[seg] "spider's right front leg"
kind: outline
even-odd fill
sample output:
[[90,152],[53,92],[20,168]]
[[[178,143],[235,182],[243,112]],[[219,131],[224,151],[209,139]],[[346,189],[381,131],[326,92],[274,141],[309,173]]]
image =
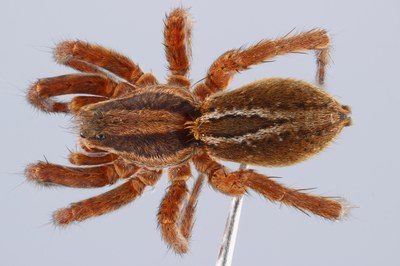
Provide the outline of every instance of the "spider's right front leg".
[[[47,112],[55,112],[74,113],[78,112],[81,107],[85,105],[102,101],[123,95],[135,90],[135,87],[125,82],[117,82],[104,75],[98,74],[89,74],[83,73],[81,74],[76,74],[64,75],[55,77],[40,79],[29,88],[27,95],[28,101],[35,106],[40,109]],[[76,96],[68,103],[55,101],[51,98],[69,94],[88,94],[94,96]]]

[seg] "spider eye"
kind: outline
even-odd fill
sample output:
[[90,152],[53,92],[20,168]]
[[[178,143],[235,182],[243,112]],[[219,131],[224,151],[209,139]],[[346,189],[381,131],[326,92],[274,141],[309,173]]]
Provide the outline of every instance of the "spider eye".
[[106,138],[105,134],[99,133],[101,134],[98,134],[95,136],[97,140],[100,140],[101,141],[105,139]]

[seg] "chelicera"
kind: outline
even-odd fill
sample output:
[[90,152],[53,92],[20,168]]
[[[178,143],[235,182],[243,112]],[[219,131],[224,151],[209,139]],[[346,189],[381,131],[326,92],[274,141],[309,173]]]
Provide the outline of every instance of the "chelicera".
[[[143,72],[140,67],[124,56],[114,51],[81,41],[66,41],[55,46],[54,55],[57,62],[75,69],[83,73],[41,79],[32,85],[27,94],[29,102],[43,111],[74,114],[79,133],[79,141],[82,151],[70,153],[70,162],[77,167],[63,166],[40,161],[26,167],[26,175],[29,180],[45,185],[56,185],[84,188],[100,187],[113,184],[120,179],[125,179],[124,183],[105,193],[70,205],[55,212],[53,218],[55,224],[64,225],[101,215],[115,210],[131,202],[142,194],[146,186],[155,186],[163,171],[167,170],[170,185],[158,211],[158,221],[163,238],[177,253],[187,253],[196,203],[205,175],[214,189],[231,196],[243,195],[248,190],[253,190],[272,201],[279,202],[333,220],[342,218],[346,211],[346,206],[341,199],[310,195],[301,190],[286,187],[269,177],[250,170],[231,171],[216,161],[220,159],[244,164],[264,166],[285,166],[300,162],[318,153],[333,141],[344,127],[351,124],[349,107],[343,105],[320,88],[302,81],[285,78],[271,78],[259,80],[229,92],[224,91],[236,73],[279,55],[310,50],[317,51],[318,82],[323,84],[330,42],[327,32],[319,29],[273,40],[264,40],[245,49],[231,50],[223,54],[211,65],[205,78],[202,82],[192,87],[188,77],[191,53],[191,19],[185,9],[177,8],[168,15],[165,22],[165,49],[169,70],[169,75],[166,84],[160,84],[152,74]],[[191,162],[201,174],[194,183],[190,193],[186,183],[191,176]],[[54,97],[68,94],[80,94],[68,102],[56,101]]]

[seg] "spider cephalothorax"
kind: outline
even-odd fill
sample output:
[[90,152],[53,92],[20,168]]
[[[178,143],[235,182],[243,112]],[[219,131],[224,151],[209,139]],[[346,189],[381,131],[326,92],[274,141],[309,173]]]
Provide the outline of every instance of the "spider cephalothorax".
[[86,145],[117,154],[128,161],[148,167],[163,167],[180,164],[188,160],[193,154],[196,146],[195,141],[186,125],[199,116],[198,106],[193,96],[188,90],[178,87],[162,85],[156,85],[141,90],[137,90],[125,97],[89,105],[82,107],[77,118],[80,123],[80,134]]
[[[38,80],[28,91],[28,100],[37,107],[47,112],[62,112],[75,114],[80,136],[79,142],[83,152],[73,152],[70,156],[70,162],[81,167],[70,167],[41,162],[29,165],[26,169],[27,178],[41,184],[55,184],[73,187],[99,187],[114,183],[119,179],[126,179],[125,183],[101,195],[75,203],[68,207],[55,212],[53,217],[56,224],[67,224],[110,212],[132,201],[143,193],[144,187],[155,185],[162,173],[163,169],[168,168],[168,174],[171,184],[159,208],[158,219],[163,238],[178,254],[187,252],[198,194],[203,182],[203,174],[196,180],[190,194],[186,184],[191,175],[190,162],[202,173],[208,176],[208,182],[216,189],[228,195],[242,195],[249,189],[255,190],[270,200],[280,202],[329,219],[340,219],[347,210],[341,199],[314,196],[295,189],[287,188],[268,177],[249,170],[230,171],[215,160],[220,159],[253,165],[272,166],[290,165],[305,160],[322,150],[339,134],[343,127],[351,124],[349,107],[341,105],[338,101],[318,87],[299,80],[279,78],[262,79],[230,92],[224,92],[234,74],[278,55],[308,50],[317,50],[318,80],[321,84],[324,80],[324,70],[328,60],[329,37],[325,30],[316,30],[274,40],[264,40],[249,48],[229,51],[220,56],[211,66],[204,81],[191,88],[191,83],[188,78],[191,36],[191,21],[185,9],[179,8],[171,12],[165,22],[165,46],[170,74],[165,85],[160,84],[152,74],[144,74],[140,68],[129,59],[109,49],[79,41],[68,41],[58,44],[54,53],[57,62],[87,73],[73,74]],[[53,101],[53,97],[66,94],[87,94],[74,97],[69,103]]]

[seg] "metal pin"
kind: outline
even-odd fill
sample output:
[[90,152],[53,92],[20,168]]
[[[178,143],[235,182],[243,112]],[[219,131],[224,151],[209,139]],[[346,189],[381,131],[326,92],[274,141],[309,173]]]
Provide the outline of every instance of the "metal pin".
[[[232,262],[233,255],[239,223],[242,205],[243,200],[243,196],[241,196],[232,198],[231,208],[226,222],[224,234],[220,249],[220,250],[216,264],[216,266],[231,266]],[[247,169],[247,164],[241,164],[238,170],[243,170]]]

